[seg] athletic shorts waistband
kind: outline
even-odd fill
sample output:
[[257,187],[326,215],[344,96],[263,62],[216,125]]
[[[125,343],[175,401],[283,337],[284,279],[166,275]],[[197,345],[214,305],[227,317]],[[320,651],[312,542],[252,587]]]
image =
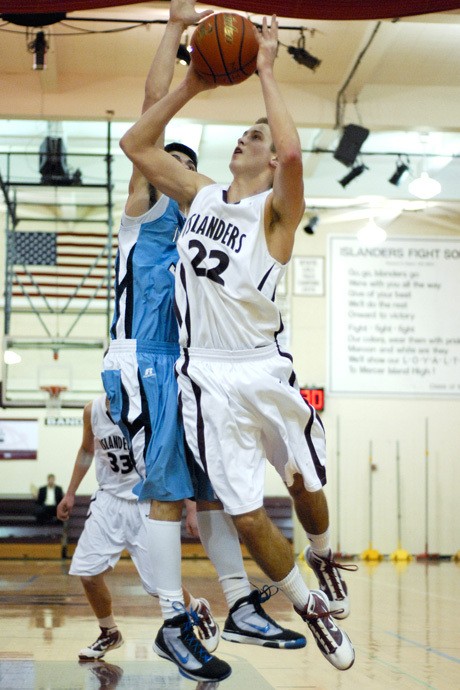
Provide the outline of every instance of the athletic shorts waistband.
[[109,352],[151,352],[159,354],[171,354],[179,357],[180,350],[177,343],[170,342],[129,339],[120,339],[118,340],[111,340],[109,348]]
[[230,361],[250,361],[268,359],[279,352],[277,344],[275,342],[269,345],[261,347],[241,350],[226,350],[202,348],[181,348],[181,354],[192,359]]

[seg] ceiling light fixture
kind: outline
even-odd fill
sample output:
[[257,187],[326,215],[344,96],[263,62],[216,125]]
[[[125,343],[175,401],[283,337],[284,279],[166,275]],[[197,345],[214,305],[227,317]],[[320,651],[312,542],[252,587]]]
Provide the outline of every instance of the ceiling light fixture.
[[370,169],[363,163],[362,163],[352,168],[352,170],[340,180],[339,179],[339,184],[344,188],[353,180],[357,177],[361,175],[364,171]]
[[392,176],[389,178],[388,182],[395,186],[399,186],[400,183],[405,174],[409,171],[409,159],[405,163],[399,155],[396,164],[396,169]]
[[387,234],[385,230],[376,224],[374,218],[370,218],[367,224],[357,232],[357,238],[360,243],[367,246],[374,246],[384,243],[387,237]]
[[338,145],[334,153],[334,158],[350,168],[355,162],[362,146],[369,134],[369,129],[362,127],[361,125],[349,124],[344,127],[342,135]]
[[309,219],[307,223],[304,227],[303,229],[306,234],[313,235],[315,232],[316,227],[320,220],[318,216],[314,216]]
[[3,358],[5,363],[11,365],[17,364],[21,362],[23,358],[19,354],[12,350],[5,350]]
[[321,63],[321,60],[314,56],[305,49],[305,40],[304,31],[302,28],[300,31],[300,36],[296,47],[290,45],[287,49],[289,54],[293,56],[294,59],[297,63],[305,66],[314,72],[318,68]]
[[441,192],[441,184],[436,180],[430,177],[427,171],[422,171],[419,177],[411,181],[408,187],[410,193],[420,199],[430,199],[437,195]]
[[34,38],[27,45],[29,52],[34,53],[34,57],[33,70],[43,70],[46,68],[45,61],[45,55],[49,47],[49,46],[46,40],[44,31],[41,30],[36,33]]

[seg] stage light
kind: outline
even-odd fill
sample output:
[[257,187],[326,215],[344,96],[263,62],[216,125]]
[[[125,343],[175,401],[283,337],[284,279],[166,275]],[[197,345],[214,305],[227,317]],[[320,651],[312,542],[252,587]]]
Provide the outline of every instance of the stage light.
[[184,65],[185,66],[189,65],[191,61],[191,55],[189,50],[188,49],[187,43],[183,44],[180,44],[176,56],[180,64]]
[[399,156],[396,165],[396,169],[392,176],[389,178],[388,182],[398,187],[403,177],[409,170],[409,160],[406,164]]
[[359,125],[349,124],[344,127],[342,136],[334,153],[334,158],[350,168],[354,164],[362,146],[369,134],[369,130]]
[[298,47],[290,46],[287,49],[289,54],[293,56],[294,60],[299,64],[303,65],[310,69],[310,70],[315,71],[321,63],[321,60],[314,56],[305,49],[305,39],[303,30],[301,30],[300,35],[297,46]]
[[353,180],[364,172],[364,171],[370,169],[364,164],[360,164],[351,169],[351,171],[340,180],[339,179],[339,184],[344,188]]
[[412,180],[408,187],[409,192],[418,198],[426,200],[432,198],[441,192],[441,184],[436,180],[430,177],[426,171],[422,171],[419,178]]
[[45,33],[43,31],[39,31],[35,34],[35,38],[29,42],[28,47],[29,52],[34,52],[34,59],[33,70],[42,70],[46,68],[45,61],[45,55],[49,47],[45,37]]
[[313,235],[315,232],[316,227],[320,220],[318,216],[314,216],[309,219],[307,224],[305,225],[303,229],[306,234]]

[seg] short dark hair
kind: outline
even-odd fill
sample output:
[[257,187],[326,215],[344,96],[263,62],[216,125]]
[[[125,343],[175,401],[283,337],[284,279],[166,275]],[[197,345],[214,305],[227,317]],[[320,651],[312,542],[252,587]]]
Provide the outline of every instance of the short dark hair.
[[198,164],[197,154],[189,147],[181,143],[177,142],[173,142],[168,144],[163,149],[168,152],[177,151],[182,153],[189,157],[197,170]]

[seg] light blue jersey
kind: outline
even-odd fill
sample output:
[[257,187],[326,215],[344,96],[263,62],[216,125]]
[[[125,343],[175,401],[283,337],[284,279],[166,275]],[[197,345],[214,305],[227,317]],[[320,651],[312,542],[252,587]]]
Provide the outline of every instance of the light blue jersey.
[[123,213],[118,238],[118,251],[115,268],[115,308],[111,331],[111,339],[135,339],[139,341],[178,342],[178,331],[173,309],[174,301],[174,273],[178,258],[175,240],[184,223],[184,218],[176,202],[163,195],[157,203],[140,217],[132,217]]
[[174,313],[174,273],[178,257],[175,240],[185,220],[176,202],[162,195],[155,205],[138,218],[123,214],[118,238],[119,246],[116,261],[115,296],[115,308],[111,331],[111,345],[104,359],[103,384],[110,403],[111,416],[122,430],[132,449],[136,463],[145,464],[145,474],[134,490],[141,500],[177,501],[194,495],[184,449],[183,428],[177,402],[177,385],[174,373],[174,364],[179,355],[178,328]]

